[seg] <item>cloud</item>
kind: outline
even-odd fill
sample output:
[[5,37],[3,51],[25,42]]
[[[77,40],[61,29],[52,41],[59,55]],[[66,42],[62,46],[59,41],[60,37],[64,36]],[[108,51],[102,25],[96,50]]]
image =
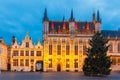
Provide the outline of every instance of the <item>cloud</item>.
[[[37,38],[42,38],[42,19],[45,7],[47,8],[48,12],[48,16],[50,20],[62,20],[64,14],[66,20],[68,20],[70,16],[70,12],[72,8],[74,11],[74,16],[76,20],[86,21],[87,20],[93,20],[91,19],[93,11],[97,11],[99,8],[100,12],[100,15],[102,19],[102,29],[108,29],[112,30],[112,29],[116,30],[120,27],[119,24],[120,26],[119,20],[120,22],[120,15],[119,17],[120,12],[119,7],[119,0],[111,0],[113,1],[107,0],[87,0],[89,1],[83,0],[45,0],[6,0],[0,0],[0,36],[6,36],[3,38],[7,39],[7,43],[10,43],[10,39],[9,41],[8,36],[11,37],[12,35],[16,35],[18,37],[18,41],[21,42],[20,40],[25,36],[25,32],[28,30],[30,33],[33,40],[34,41],[36,41]],[[20,35],[22,36],[19,36]]]

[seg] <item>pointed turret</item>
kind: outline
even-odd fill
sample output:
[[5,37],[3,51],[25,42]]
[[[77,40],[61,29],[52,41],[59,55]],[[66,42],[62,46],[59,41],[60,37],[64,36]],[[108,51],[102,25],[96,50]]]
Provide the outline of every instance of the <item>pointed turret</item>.
[[100,14],[99,13],[99,9],[97,12],[97,22],[100,22],[101,24]]
[[73,8],[71,11],[71,15],[69,21],[74,22],[75,20],[73,16]]
[[12,36],[12,46],[14,44],[16,40],[15,36]]
[[26,33],[25,40],[29,40],[30,38],[28,34],[28,31],[26,31]]
[[93,12],[92,19],[92,21],[96,21],[96,16],[95,12]]
[[49,20],[47,14],[47,9],[45,8],[43,19],[43,21],[48,21]]
[[63,23],[65,19],[65,18],[63,15]]
[[38,38],[38,44],[40,44],[40,38]]

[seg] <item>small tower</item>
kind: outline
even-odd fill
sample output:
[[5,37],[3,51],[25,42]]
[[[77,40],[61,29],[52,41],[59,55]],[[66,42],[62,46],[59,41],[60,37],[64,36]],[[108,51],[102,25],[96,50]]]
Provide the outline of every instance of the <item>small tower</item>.
[[43,19],[43,37],[44,37],[48,34],[49,30],[49,20],[47,14],[47,9],[45,8]]
[[98,9],[97,14],[97,19],[95,25],[95,32],[101,32],[101,21],[99,11]]
[[73,16],[73,8],[71,11],[71,15],[69,20],[70,22],[74,22],[75,20]]
[[49,20],[47,14],[47,9],[45,8],[43,19],[43,21],[48,21]]
[[17,41],[16,40],[15,36],[12,36],[12,45],[15,45],[13,44]]
[[95,12],[93,12],[92,17],[92,21],[95,25],[96,20],[96,16]]
[[75,33],[74,32],[74,28],[75,20],[73,14],[73,10],[72,8],[71,13],[69,21],[69,29],[71,34]]
[[63,15],[63,23],[65,19],[65,18]]

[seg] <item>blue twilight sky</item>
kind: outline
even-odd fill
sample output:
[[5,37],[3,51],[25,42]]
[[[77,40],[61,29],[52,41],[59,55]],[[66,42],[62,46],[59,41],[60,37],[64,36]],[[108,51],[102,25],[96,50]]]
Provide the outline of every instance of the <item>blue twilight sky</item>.
[[31,36],[33,41],[36,43],[39,37],[40,38],[42,42],[42,19],[45,7],[47,8],[48,14],[49,19],[54,20],[62,20],[64,14],[66,20],[68,20],[70,16],[70,12],[72,8],[74,12],[74,16],[76,20],[81,20],[85,21],[92,20],[92,14],[93,12],[98,10],[99,8],[101,19],[102,17],[102,29],[114,30],[118,30],[116,29],[120,28],[120,4],[119,0],[0,0],[0,37],[3,37],[5,41],[7,44],[11,44],[11,39],[14,34],[16,36],[19,43],[21,43],[21,41],[24,37],[26,33],[26,31],[28,31],[30,36]]

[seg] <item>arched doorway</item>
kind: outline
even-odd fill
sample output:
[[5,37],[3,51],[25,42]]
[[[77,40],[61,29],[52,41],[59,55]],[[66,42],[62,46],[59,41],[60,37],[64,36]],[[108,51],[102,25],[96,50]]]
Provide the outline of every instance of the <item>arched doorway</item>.
[[61,71],[61,67],[60,62],[57,66],[57,70],[58,72]]
[[43,61],[36,61],[36,71],[43,71]]

